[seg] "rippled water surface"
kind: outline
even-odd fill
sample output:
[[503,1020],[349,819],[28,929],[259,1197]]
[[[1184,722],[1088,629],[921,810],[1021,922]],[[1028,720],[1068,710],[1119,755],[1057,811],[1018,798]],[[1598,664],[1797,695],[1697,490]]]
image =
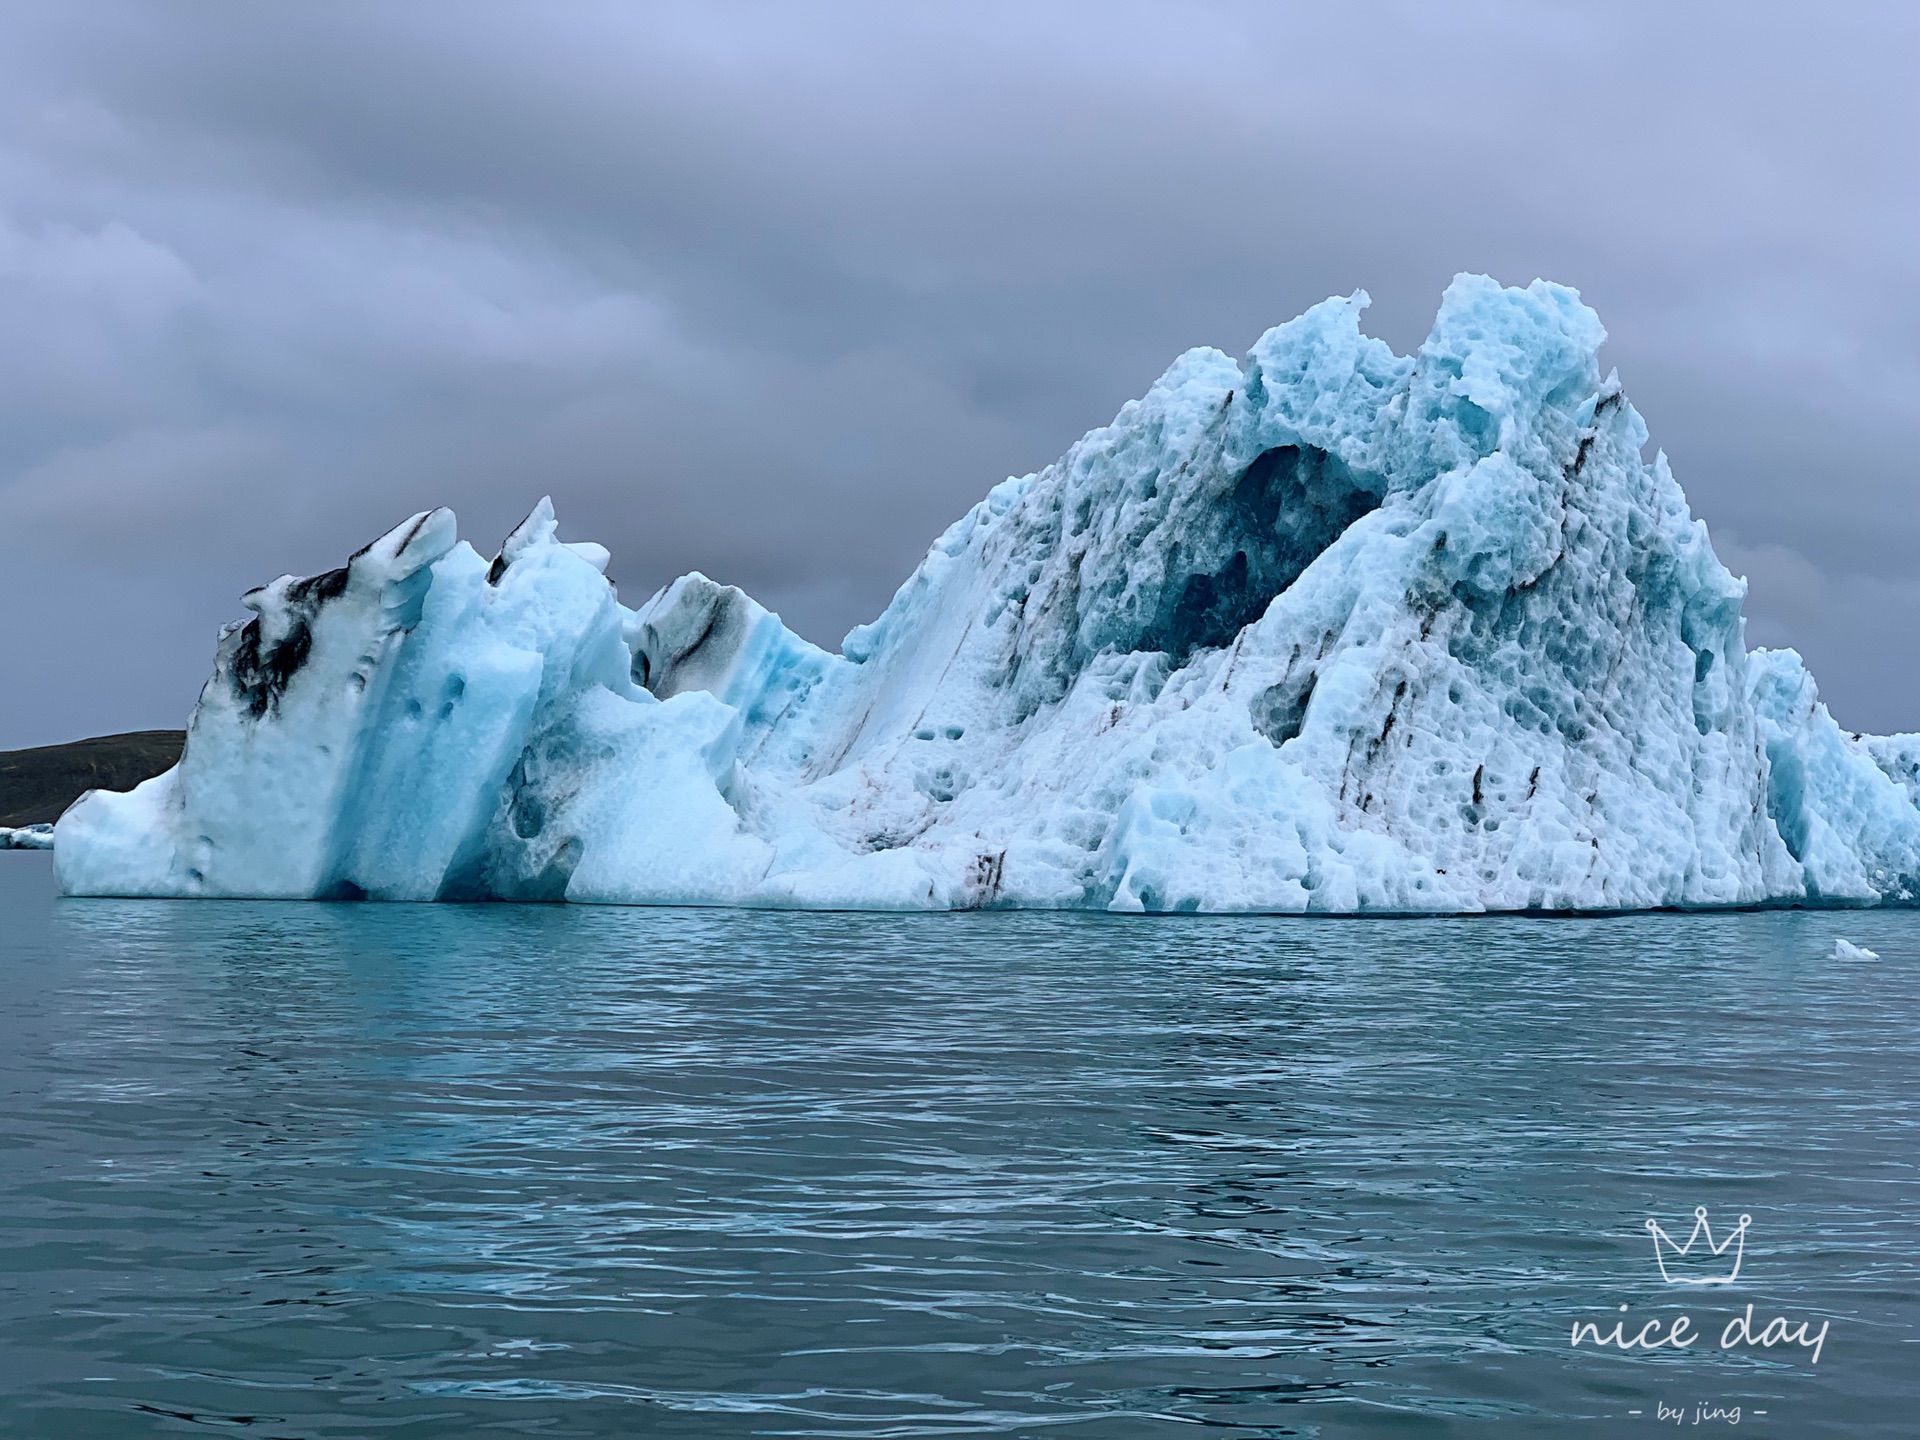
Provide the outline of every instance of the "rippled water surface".
[[[1920,1428],[1920,914],[1805,913],[1454,921],[1143,920],[1015,914],[909,917],[558,908],[55,901],[45,855],[0,855],[0,1433],[112,1437],[221,1431],[268,1436],[1164,1436],[1635,1435],[1739,1406],[1741,1434],[1892,1436]],[[1734,1285],[1664,1284],[1646,1218],[1686,1238],[1697,1204],[1721,1230],[1752,1216]],[[1670,1321],[1687,1312],[1695,1344],[1680,1353],[1570,1346],[1575,1322]],[[1777,1315],[1824,1344],[1720,1347],[1724,1323],[1751,1304],[1756,1338]],[[1837,934],[1879,950],[1879,962],[1825,960]]]

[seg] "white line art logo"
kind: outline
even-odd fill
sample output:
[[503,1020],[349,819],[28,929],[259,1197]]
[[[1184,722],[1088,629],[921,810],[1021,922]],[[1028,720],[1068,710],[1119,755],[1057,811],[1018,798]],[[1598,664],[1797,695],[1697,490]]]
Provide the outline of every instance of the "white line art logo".
[[[1662,1279],[1668,1284],[1698,1286],[1731,1285],[1737,1281],[1744,1257],[1744,1242],[1753,1217],[1741,1213],[1737,1225],[1716,1242],[1705,1205],[1694,1209],[1695,1224],[1685,1243],[1676,1243],[1655,1218],[1646,1218]],[[1691,1315],[1629,1317],[1630,1305],[1620,1302],[1616,1312],[1602,1317],[1612,1323],[1603,1331],[1600,1319],[1574,1318],[1569,1336],[1572,1349],[1591,1344],[1596,1350],[1693,1352],[1697,1342],[1705,1350],[1708,1335],[1696,1330]],[[1757,1321],[1754,1304],[1748,1303],[1741,1312],[1731,1314],[1718,1334],[1721,1352],[1756,1347],[1762,1351],[1789,1344],[1811,1352],[1810,1363],[1818,1365],[1832,1321],[1823,1318],[1816,1333],[1809,1318],[1796,1321],[1784,1314]],[[1703,1402],[1696,1407],[1694,1425],[1721,1419],[1737,1425],[1739,1412]],[[1681,1411],[1662,1404],[1657,1417],[1680,1425]],[[1679,1309],[1671,1301],[1662,1309]]]
[[[1751,1215],[1741,1214],[1737,1227],[1716,1243],[1708,1219],[1707,1207],[1701,1206],[1695,1209],[1695,1227],[1684,1245],[1675,1243],[1656,1219],[1649,1217],[1644,1224],[1653,1238],[1656,1258],[1663,1280],[1669,1284],[1698,1285],[1720,1285],[1734,1283],[1738,1277],[1744,1253],[1744,1239],[1751,1221]],[[1705,1243],[1700,1259],[1708,1255],[1723,1260],[1730,1246],[1733,1252],[1730,1268],[1716,1267],[1709,1273],[1687,1274],[1670,1271],[1669,1260],[1688,1256],[1698,1242]]]

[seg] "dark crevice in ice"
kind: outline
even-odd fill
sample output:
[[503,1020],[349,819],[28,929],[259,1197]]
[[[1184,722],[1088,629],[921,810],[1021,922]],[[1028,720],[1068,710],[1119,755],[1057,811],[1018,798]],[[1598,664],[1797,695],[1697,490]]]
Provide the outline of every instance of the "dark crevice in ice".
[[1286,445],[1263,451],[1240,475],[1222,501],[1204,511],[1199,533],[1190,525],[1180,539],[1184,563],[1170,568],[1155,612],[1132,649],[1166,652],[1178,666],[1200,650],[1226,646],[1354,522],[1378,506],[1380,496],[1333,454],[1310,446]]
[[1256,729],[1277,747],[1301,734],[1317,677],[1315,671],[1309,670],[1297,677],[1289,677],[1267,688],[1250,703],[1249,712]]

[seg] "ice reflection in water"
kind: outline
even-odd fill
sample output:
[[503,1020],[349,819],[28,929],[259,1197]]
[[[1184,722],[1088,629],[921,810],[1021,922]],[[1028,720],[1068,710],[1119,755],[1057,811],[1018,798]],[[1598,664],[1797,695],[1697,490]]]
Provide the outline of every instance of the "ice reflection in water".
[[[1559,921],[1154,920],[995,914],[893,917],[583,909],[52,901],[41,856],[9,856],[0,872],[7,1007],[0,1021],[0,1417],[26,1433],[124,1435],[236,1425],[275,1435],[760,1435],[1171,1434],[1199,1421],[1230,1435],[1629,1434],[1656,1400],[1758,1405],[1793,1435],[1899,1433],[1916,1322],[1913,1139],[1920,1068],[1920,915],[1793,913]],[[1567,1348],[1573,1318],[1733,1309],[1832,1318],[1820,1367],[1789,1357],[1596,1355]],[[1741,1287],[1677,1307],[1662,1290],[1642,1226],[1649,1213],[1680,1223],[1696,1203],[1756,1217]],[[1840,932],[1887,957],[1848,966],[1825,957]]]

